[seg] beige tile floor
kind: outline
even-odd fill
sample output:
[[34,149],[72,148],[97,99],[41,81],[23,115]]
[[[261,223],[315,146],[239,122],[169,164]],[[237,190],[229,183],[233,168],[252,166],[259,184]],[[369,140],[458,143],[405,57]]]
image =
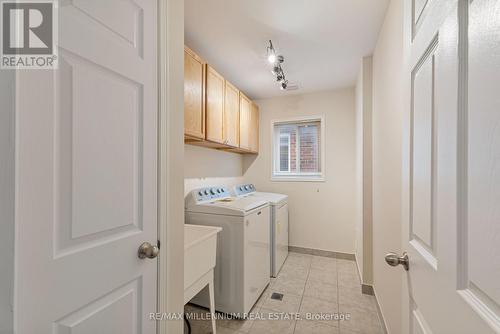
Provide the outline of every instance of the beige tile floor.
[[[294,253],[290,253],[277,278],[273,279],[252,310],[255,319],[240,320],[217,319],[217,333],[222,334],[271,334],[275,333],[284,334],[378,334],[383,333],[380,321],[378,317],[375,297],[361,294],[360,282],[355,262],[347,260],[338,259]],[[206,334],[211,333],[211,324],[206,314],[207,310],[188,304],[185,308],[185,312],[198,313],[197,319],[191,320],[192,334]],[[282,301],[274,300],[269,297],[274,291],[283,294]],[[346,318],[338,320],[339,315]],[[338,318],[331,319],[332,315]]]

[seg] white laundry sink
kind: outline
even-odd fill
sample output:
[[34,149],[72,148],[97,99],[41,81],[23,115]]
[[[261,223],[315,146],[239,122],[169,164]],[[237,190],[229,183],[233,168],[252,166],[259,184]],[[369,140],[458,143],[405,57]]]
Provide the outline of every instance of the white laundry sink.
[[222,229],[221,227],[203,226],[197,225],[185,224],[184,243],[184,305],[188,302],[199,292],[208,285],[209,289],[210,308],[212,328],[212,333],[216,334],[215,312],[214,289],[214,269],[216,262],[217,235]]
[[204,226],[185,224],[184,243],[184,281],[185,303],[200,291],[194,291],[198,288],[202,289],[205,285],[201,286],[200,280],[208,273],[212,271],[216,264],[216,256],[217,234],[223,229],[219,227]]

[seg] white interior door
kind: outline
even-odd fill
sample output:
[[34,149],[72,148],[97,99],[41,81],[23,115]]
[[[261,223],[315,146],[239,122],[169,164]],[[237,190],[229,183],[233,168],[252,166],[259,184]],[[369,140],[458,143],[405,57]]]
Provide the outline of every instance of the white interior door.
[[405,11],[405,19],[407,35],[407,70],[405,74],[409,81],[404,134],[403,246],[408,251],[410,267],[405,280],[403,329],[404,333],[465,334],[500,333],[500,102],[500,0],[407,0]]
[[39,70],[19,71],[17,75],[16,100],[16,239],[15,325],[19,334],[75,333],[88,334],[110,334],[155,333],[156,323],[148,319],[147,314],[156,310],[157,261],[153,259],[140,260],[137,255],[139,245],[144,241],[157,244],[157,141],[156,0],[75,0],[59,2],[59,69],[55,71]]

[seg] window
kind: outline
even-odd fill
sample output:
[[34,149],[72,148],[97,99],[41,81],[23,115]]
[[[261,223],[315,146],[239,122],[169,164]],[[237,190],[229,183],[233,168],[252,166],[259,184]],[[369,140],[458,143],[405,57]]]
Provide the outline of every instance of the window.
[[316,117],[314,118],[289,120],[272,122],[273,154],[273,171],[272,176],[273,180],[286,180],[321,181],[323,178],[323,124],[322,117]]

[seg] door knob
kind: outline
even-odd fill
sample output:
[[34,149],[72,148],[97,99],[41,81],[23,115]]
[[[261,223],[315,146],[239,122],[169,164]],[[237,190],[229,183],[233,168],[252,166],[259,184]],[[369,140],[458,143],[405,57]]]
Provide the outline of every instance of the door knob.
[[405,251],[402,256],[398,256],[397,254],[393,253],[388,253],[385,257],[385,261],[391,266],[393,266],[402,265],[407,272],[409,269],[409,259],[408,255]]
[[149,242],[145,242],[140,245],[140,246],[138,250],[138,257],[141,259],[147,258],[152,259],[157,257],[159,253],[159,247],[155,245],[151,245]]

